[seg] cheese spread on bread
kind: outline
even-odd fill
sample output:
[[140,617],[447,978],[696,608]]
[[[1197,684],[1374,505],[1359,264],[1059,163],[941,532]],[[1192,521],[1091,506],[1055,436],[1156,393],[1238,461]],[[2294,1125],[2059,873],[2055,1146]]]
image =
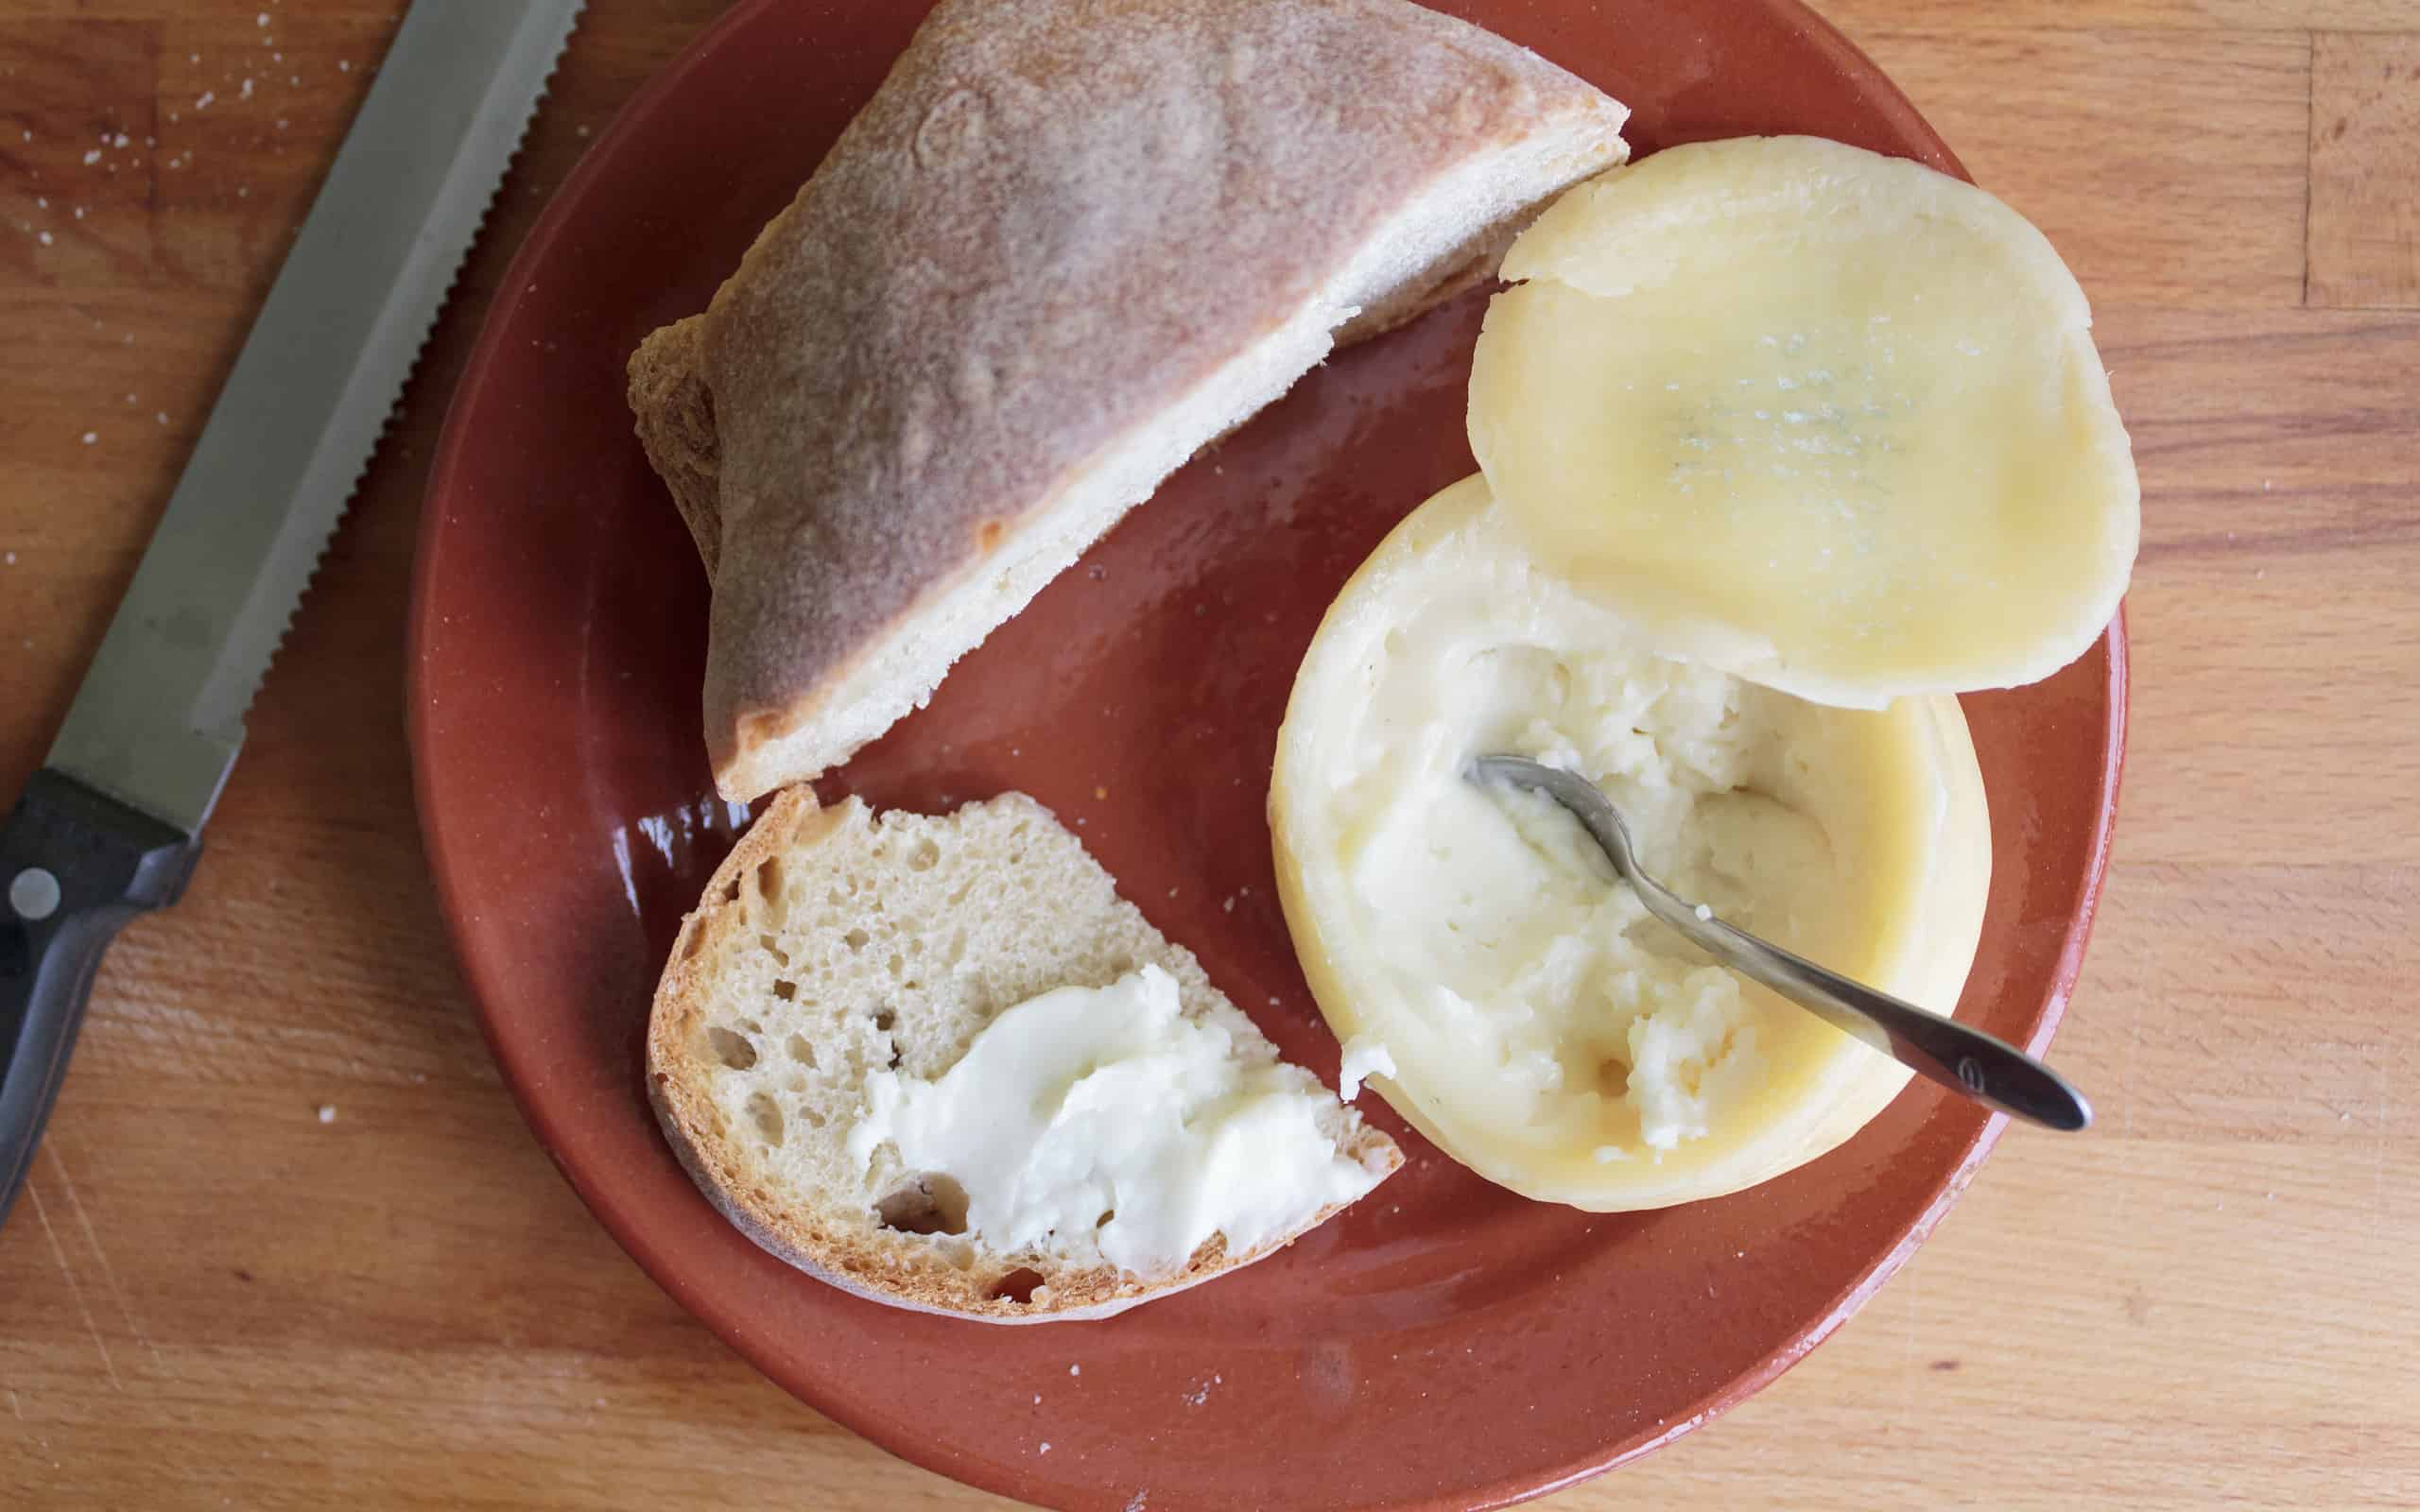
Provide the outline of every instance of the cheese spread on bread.
[[1223,1024],[1184,1017],[1175,978],[1150,964],[1101,988],[1062,987],[1007,1009],[977,1035],[961,1059],[935,1080],[882,1070],[869,1077],[867,1109],[847,1138],[851,1158],[863,1171],[888,1143],[905,1169],[949,1181],[963,1199],[966,1232],[983,1245],[1009,1251],[1047,1245],[1056,1236],[1089,1233],[1103,1257],[1126,1272],[1148,1278],[1176,1273],[1212,1234],[1222,1234],[1230,1253],[1249,1253],[1298,1229],[1322,1211],[1361,1197],[1386,1174],[1342,1153],[1322,1123],[1327,1094],[1277,1063],[1244,1061]]
[[1288,1064],[1186,950],[1162,936],[1047,809],[1014,792],[939,816],[873,811],[856,797],[823,808],[806,787],[779,794],[711,879],[674,946],[648,1021],[647,1090],[673,1150],[711,1201],[770,1254],[838,1288],[890,1305],[1009,1325],[1105,1317],[1271,1255],[1402,1166],[1401,1151],[1303,1068]]

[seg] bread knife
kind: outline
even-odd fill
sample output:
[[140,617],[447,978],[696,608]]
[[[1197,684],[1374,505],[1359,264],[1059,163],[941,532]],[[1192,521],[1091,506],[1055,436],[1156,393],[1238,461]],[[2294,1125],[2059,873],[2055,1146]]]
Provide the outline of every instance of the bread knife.
[[25,1182],[106,946],[129,919],[178,901],[199,854],[201,833],[243,743],[246,712],[401,392],[582,9],[583,0],[414,0],[268,296],[52,747],[0,830],[0,1219]]

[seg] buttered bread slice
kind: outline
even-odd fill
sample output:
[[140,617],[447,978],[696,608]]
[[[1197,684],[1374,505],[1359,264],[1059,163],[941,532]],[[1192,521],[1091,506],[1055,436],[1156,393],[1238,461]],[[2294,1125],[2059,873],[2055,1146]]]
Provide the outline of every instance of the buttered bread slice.
[[1515,44],[1402,0],[944,0],[790,207],[769,225],[702,316],[656,333],[632,359],[631,391],[642,439],[687,519],[715,580],[703,714],[711,762],[725,797],[747,799],[836,765],[928,696],[947,670],[1194,453],[1279,397],[1339,342],[1386,328],[1494,271],[1509,240],[1554,193],[1623,160],[1621,104]]
[[1286,1063],[1185,950],[1161,936],[1046,808],[1015,793],[937,817],[871,811],[856,799],[824,810],[802,788],[780,797],[717,872],[680,936],[657,993],[647,1043],[648,1090],[672,1147],[710,1199],[760,1246],[829,1283],[879,1302],[1005,1324],[1103,1317],[1266,1257],[1372,1189],[1402,1162],[1396,1146],[1301,1069]]

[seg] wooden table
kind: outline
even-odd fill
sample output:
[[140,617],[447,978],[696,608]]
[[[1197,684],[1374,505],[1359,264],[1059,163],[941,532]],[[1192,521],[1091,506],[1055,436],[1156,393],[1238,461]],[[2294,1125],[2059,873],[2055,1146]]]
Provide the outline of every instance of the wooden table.
[[[2407,1506],[2420,1501],[2420,8],[2411,0],[2006,0],[1979,26],[1944,0],[1832,0],[1831,14],[1901,82],[1984,182],[2040,221],[2083,279],[2142,467],[2146,537],[2132,600],[2136,693],[2126,806],[2101,921],[2059,1053],[2103,1109],[2091,1138],[2011,1137],[1928,1246],[1833,1343],[1720,1423],[1553,1506]],[[887,1457],[780,1394],[677,1308],[595,1226],[525,1131],[481,1044],[436,916],[411,818],[400,685],[406,582],[422,485],[446,398],[508,256],[595,129],[716,10],[716,0],[595,0],[525,157],[262,697],[191,895],[113,951],[32,1183],[0,1237],[0,1505],[95,1507],[790,1505],[844,1509],[1007,1505]],[[242,335],[394,25],[401,0],[0,0],[0,788],[12,795],[46,746]]]

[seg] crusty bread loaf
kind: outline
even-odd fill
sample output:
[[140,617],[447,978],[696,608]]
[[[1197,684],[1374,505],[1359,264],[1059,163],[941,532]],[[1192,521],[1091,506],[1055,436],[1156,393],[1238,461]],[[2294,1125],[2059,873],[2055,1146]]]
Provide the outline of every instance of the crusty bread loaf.
[[781,794],[718,871],[681,932],[657,993],[648,1038],[648,1085],[666,1135],[701,1189],[753,1241],[794,1265],[858,1296],[899,1306],[1011,1324],[1105,1316],[1263,1258],[1294,1236],[1234,1256],[1214,1234],[1175,1275],[1137,1278],[1105,1263],[1089,1230],[1007,1254],[947,1230],[933,1192],[885,1145],[863,1169],[847,1149],[871,1074],[895,1065],[904,1075],[939,1079],[997,1014],[1060,986],[1103,987],[1149,963],[1175,978],[1184,1017],[1226,1028],[1239,1055],[1322,1097],[1321,1132],[1374,1178],[1401,1164],[1397,1147],[1298,1068],[1281,1065],[1267,1040],[1208,981],[1192,954],[1158,934],[1047,809],[1015,793],[936,817],[872,811],[855,799],[823,810],[803,787]]
[[1502,38],[1398,0],[943,0],[791,206],[767,227],[702,318],[657,333],[631,364],[640,434],[715,570],[704,727],[717,783],[729,799],[750,799],[835,765],[928,696],[945,672],[1195,451],[1270,403],[1344,338],[1397,321],[1494,266],[1511,235],[1560,189],[1621,161],[1623,106]]

